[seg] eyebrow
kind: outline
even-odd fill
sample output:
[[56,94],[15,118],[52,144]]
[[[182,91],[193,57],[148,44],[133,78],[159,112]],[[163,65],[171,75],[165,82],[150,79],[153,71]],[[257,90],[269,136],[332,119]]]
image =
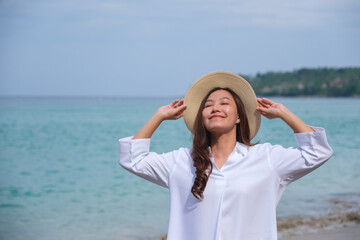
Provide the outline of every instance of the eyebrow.
[[[218,100],[226,100],[224,99],[229,100],[231,99],[227,97],[223,97]],[[205,102],[210,102],[208,101],[213,102],[213,100],[209,99]]]

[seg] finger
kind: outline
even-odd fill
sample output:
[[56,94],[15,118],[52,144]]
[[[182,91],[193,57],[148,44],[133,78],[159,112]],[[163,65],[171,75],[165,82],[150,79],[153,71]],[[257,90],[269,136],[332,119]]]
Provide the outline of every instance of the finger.
[[[267,112],[263,111],[262,111],[259,107],[255,109],[258,110],[261,115],[268,118],[267,114],[268,116]],[[261,108],[264,110],[266,110],[266,108]]]
[[256,110],[257,110],[261,113],[268,113],[269,112],[268,108],[264,107],[257,107]]
[[174,114],[175,115],[181,114],[184,110],[185,110],[187,106],[186,105],[182,105],[180,106],[176,108],[175,107]]
[[258,101],[258,106],[261,107],[266,107],[266,104],[265,106],[263,102],[262,104],[261,100],[259,103]]
[[262,102],[262,99],[261,98],[257,98],[257,102],[260,103]]
[[178,119],[182,117],[183,117],[183,113],[186,108],[186,105],[183,110],[182,108],[181,111],[177,112],[176,113],[174,117],[172,118],[177,119]]
[[173,101],[170,105],[170,106],[174,107],[179,101],[179,99],[177,99]]
[[176,119],[178,119],[182,117],[183,117],[183,112],[179,113],[176,117]]
[[175,107],[179,107],[183,105],[184,101],[183,99],[179,101]]
[[270,104],[263,102],[262,101],[262,106],[268,108],[272,107],[271,106]]
[[258,99],[258,106],[261,107],[268,107],[268,105],[264,103],[261,99]]
[[266,98],[263,98],[263,100],[266,104],[273,105],[271,104],[275,103],[270,100]]

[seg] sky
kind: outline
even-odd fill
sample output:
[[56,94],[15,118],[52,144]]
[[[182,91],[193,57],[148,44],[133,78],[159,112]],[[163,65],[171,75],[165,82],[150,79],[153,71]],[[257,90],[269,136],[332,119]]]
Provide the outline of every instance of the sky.
[[333,67],[360,67],[360,1],[356,0],[218,0],[116,0],[0,0],[0,96],[100,96],[123,97],[159,97],[184,96],[186,91],[195,80],[207,73],[220,70],[249,75],[274,71],[291,71],[302,68]]

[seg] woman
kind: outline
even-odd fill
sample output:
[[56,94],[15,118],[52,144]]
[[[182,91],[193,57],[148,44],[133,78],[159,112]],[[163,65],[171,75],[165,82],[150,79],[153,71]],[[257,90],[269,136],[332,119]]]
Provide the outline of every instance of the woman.
[[[284,106],[266,99],[257,99],[250,85],[240,76],[225,72],[215,72],[203,76],[191,86],[185,96],[185,100],[175,101],[169,105],[161,107],[134,137],[120,139],[120,163],[124,168],[137,175],[169,189],[170,195],[170,214],[168,232],[168,240],[228,240],[243,239],[248,240],[277,239],[276,220],[276,207],[287,185],[318,167],[331,157],[332,151],[326,140],[325,130],[321,128],[311,127],[306,124]],[[193,149],[184,148],[164,154],[149,153],[150,138],[163,120],[180,119],[183,115],[187,126],[194,135]],[[278,145],[264,144],[252,144],[251,140],[256,134],[260,126],[261,114],[269,119],[281,118],[294,132],[299,147],[285,148]]]

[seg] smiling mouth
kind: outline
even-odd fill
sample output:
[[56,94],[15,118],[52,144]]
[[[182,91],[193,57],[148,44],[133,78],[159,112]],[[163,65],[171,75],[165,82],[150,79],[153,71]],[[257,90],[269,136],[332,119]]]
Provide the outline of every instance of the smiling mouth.
[[210,117],[210,119],[217,118],[222,118],[222,116],[218,115],[214,115]]

